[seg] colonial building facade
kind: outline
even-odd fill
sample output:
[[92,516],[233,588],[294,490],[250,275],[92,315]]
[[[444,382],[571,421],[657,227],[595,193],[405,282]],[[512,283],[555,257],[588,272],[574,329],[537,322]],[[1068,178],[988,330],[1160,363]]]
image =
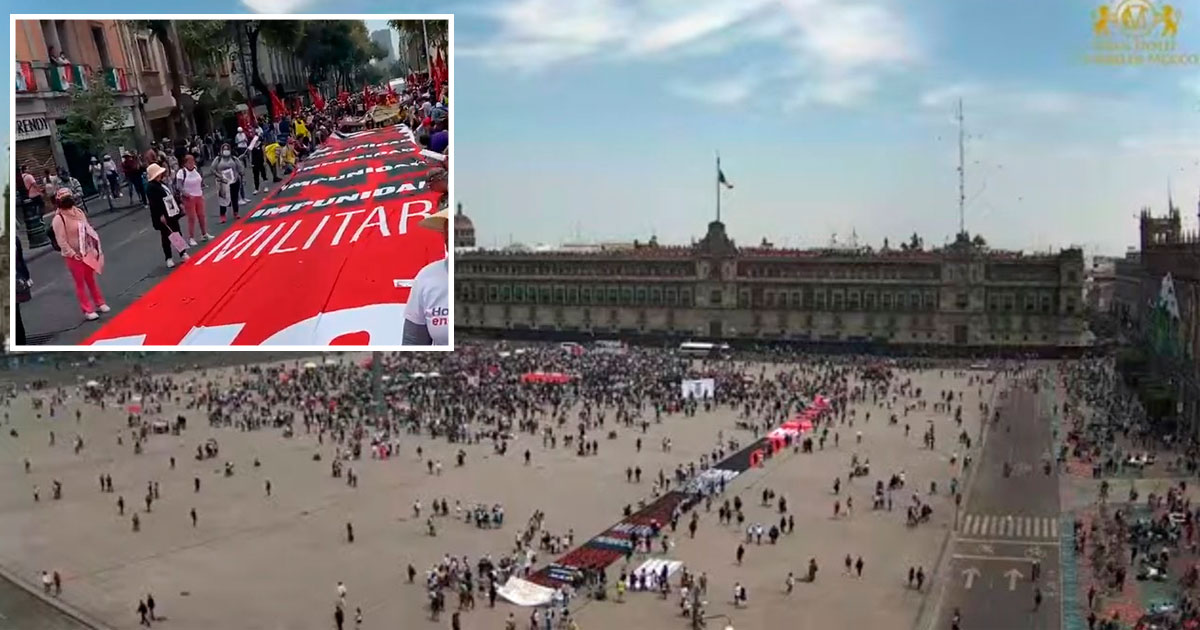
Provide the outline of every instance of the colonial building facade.
[[698,339],[847,342],[1020,348],[1077,347],[1084,343],[1082,251],[1075,249],[1035,256],[989,250],[964,237],[940,250],[793,250],[770,247],[736,247],[721,222],[711,222],[704,238],[690,247],[668,247],[652,242],[625,247],[539,251],[505,249],[463,251],[456,254],[456,325],[462,330],[483,334],[522,331],[560,334],[675,337]]

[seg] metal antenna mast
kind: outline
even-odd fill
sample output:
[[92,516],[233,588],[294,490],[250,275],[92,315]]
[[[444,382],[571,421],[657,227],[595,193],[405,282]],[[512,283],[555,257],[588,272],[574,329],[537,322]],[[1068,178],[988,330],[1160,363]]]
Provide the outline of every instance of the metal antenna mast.
[[965,233],[965,136],[962,101],[961,96],[958,101],[957,115],[957,119],[959,130],[958,138],[959,160],[958,170],[959,188],[958,203],[959,227],[958,231],[960,235]]

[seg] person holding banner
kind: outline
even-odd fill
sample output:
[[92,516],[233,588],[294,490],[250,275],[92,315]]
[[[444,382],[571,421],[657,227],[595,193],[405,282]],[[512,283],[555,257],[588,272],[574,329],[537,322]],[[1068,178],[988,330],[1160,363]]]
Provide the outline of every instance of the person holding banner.
[[[411,289],[405,312],[402,345],[431,345],[444,346],[449,343],[449,330],[450,322],[448,302],[449,287],[448,258],[442,258],[427,265],[419,271]],[[444,209],[419,221],[418,227],[441,232],[447,247],[449,231],[449,209]]]
[[163,181],[167,170],[158,164],[151,164],[147,170],[148,183],[147,192],[153,226],[159,233],[167,268],[176,266],[172,255],[172,248],[179,253],[182,261],[186,262],[189,258],[187,244],[183,238],[179,222],[182,212],[171,191]]
[[103,268],[103,257],[99,236],[81,209],[76,206],[74,196],[67,187],[59,188],[55,196],[56,212],[51,221],[56,243],[72,277],[80,307],[86,320],[95,320],[99,318],[98,312],[107,312],[111,311],[96,282],[96,276]]
[[239,205],[241,184],[244,172],[241,161],[233,156],[229,143],[223,143],[220,154],[213,164],[212,171],[218,184],[227,186],[229,190],[228,196],[220,196],[219,205],[219,214],[221,223],[225,222],[226,212],[229,206],[232,205],[234,221],[239,218]]

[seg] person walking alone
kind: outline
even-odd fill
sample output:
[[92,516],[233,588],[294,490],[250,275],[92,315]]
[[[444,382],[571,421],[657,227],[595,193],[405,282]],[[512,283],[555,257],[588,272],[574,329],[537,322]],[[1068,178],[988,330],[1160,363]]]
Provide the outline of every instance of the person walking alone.
[[167,268],[176,266],[172,256],[172,247],[180,254],[181,260],[186,262],[189,258],[187,245],[182,236],[179,221],[182,212],[169,189],[163,181],[167,170],[156,163],[150,165],[147,170],[148,183],[147,192],[153,226],[159,233]]
[[228,195],[224,186],[219,192],[219,212],[221,223],[225,222],[227,209],[232,205],[233,219],[239,219],[239,203],[244,172],[242,162],[233,156],[229,143],[223,143],[219,155],[213,164],[212,170],[218,184],[228,187]]
[[86,320],[95,320],[99,318],[98,312],[110,312],[96,281],[96,276],[103,266],[103,255],[98,234],[88,221],[86,215],[75,204],[75,199],[68,188],[60,188],[55,195],[56,213],[50,221],[57,245],[75,284],[76,297]]
[[179,193],[184,213],[187,218],[189,245],[197,246],[197,226],[199,230],[199,237],[206,241],[214,238],[207,231],[207,225],[205,211],[203,177],[196,166],[195,157],[190,154],[186,154],[183,161],[183,168],[176,172],[175,178],[176,184],[175,188]]

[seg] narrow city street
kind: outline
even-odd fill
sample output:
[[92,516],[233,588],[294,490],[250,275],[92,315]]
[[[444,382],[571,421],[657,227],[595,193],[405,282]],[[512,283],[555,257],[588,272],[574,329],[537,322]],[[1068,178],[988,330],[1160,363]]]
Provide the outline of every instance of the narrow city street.
[[[962,630],[1057,630],[1061,628],[1059,551],[1060,525],[1057,474],[1043,471],[1043,458],[1050,452],[1052,441],[1050,398],[1026,383],[1011,389],[1000,405],[1000,421],[993,424],[977,472],[974,487],[960,513],[956,530],[950,545],[950,557],[942,576],[945,588],[934,630],[950,628],[954,610],[960,610]],[[1035,587],[1041,590],[1042,603],[1035,607]],[[1034,562],[1040,563],[1040,576],[1033,576]],[[1012,467],[1006,476],[1006,463]]]
[[[84,321],[76,299],[74,286],[61,255],[48,246],[24,253],[34,284],[31,301],[21,305],[21,312],[30,345],[74,345],[80,343],[123,309],[141,297],[172,271],[164,265],[159,236],[151,224],[149,209],[136,207],[115,211],[116,219],[111,221],[106,206],[97,213],[98,229],[106,255],[106,267],[98,282],[101,290],[113,310],[96,321]],[[210,179],[205,199],[209,233],[218,237],[232,223],[219,223],[216,188]],[[242,207],[242,217],[267,195],[265,190],[256,196],[249,196],[250,204]],[[271,191],[280,184],[270,183]],[[204,244],[191,250],[196,253]]]

